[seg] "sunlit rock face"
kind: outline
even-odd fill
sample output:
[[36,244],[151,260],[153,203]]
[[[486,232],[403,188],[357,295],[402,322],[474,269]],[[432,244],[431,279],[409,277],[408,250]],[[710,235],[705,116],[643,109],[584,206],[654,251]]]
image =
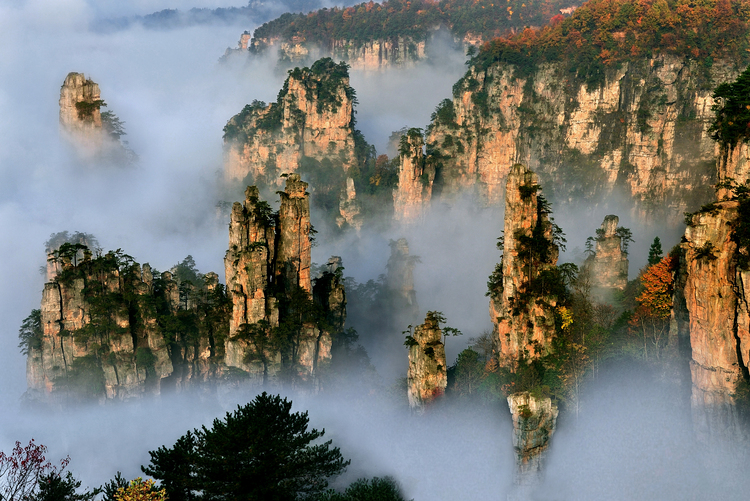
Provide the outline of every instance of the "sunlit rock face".
[[65,137],[82,151],[88,150],[92,155],[102,148],[105,138],[102,128],[102,122],[100,109],[101,97],[99,85],[86,77],[81,73],[70,72],[67,76],[61,88],[59,103],[60,108],[59,117],[61,131]]
[[394,193],[394,219],[408,223],[416,223],[422,220],[429,206],[432,193],[432,182],[434,178],[434,170],[428,167],[425,162],[424,147],[424,139],[421,132],[411,128],[401,139],[399,155],[399,174],[398,186]]
[[517,485],[530,485],[541,479],[543,461],[555,430],[558,413],[557,407],[552,403],[550,398],[539,398],[532,395],[528,392],[520,392],[508,396],[507,400],[511,412],[513,424],[513,443],[516,459],[516,470],[513,482]]
[[253,102],[229,120],[224,130],[224,171],[226,179],[231,182],[243,181],[263,187],[280,187],[283,181],[281,175],[300,171],[316,176],[313,188],[317,193],[334,191],[340,200],[340,225],[349,224],[356,228],[361,225],[353,183],[347,180],[347,172],[356,163],[354,117],[354,91],[349,85],[349,75],[345,64],[336,64],[328,58],[314,62],[311,68],[294,68],[285,82],[276,102],[267,106],[263,103]]
[[[311,230],[308,185],[296,174],[290,174],[286,180],[285,191],[280,193],[281,201],[278,215],[274,215],[267,204],[260,199],[257,186],[248,187],[244,204],[237,203],[233,205],[229,233],[230,247],[225,256],[225,269],[228,293],[233,304],[225,357],[226,366],[244,370],[255,384],[279,384],[280,373],[283,369],[304,381],[314,382],[318,366],[327,363],[331,356],[331,332],[342,329],[345,316],[345,297],[340,269],[340,258],[329,263],[329,270],[313,284],[310,272]],[[321,329],[317,323],[307,320],[297,327],[299,331],[293,352],[289,353],[270,342],[272,331],[287,319],[297,314],[308,301],[314,301],[323,306],[327,329]]]
[[[537,358],[548,351],[555,332],[554,309],[557,301],[555,297],[525,297],[531,283],[543,272],[556,265],[559,252],[552,240],[553,227],[543,206],[537,174],[516,163],[511,169],[507,178],[505,202],[503,255],[501,266],[502,280],[494,284],[495,289],[491,291],[490,316],[494,326],[494,341],[501,366],[514,367],[525,352],[528,358]],[[531,253],[520,242],[524,238],[537,238],[547,248],[545,254]]]
[[[167,334],[164,319],[174,319],[185,314],[193,314],[198,322],[207,321],[205,305],[196,299],[198,289],[194,284],[180,283],[167,271],[156,277],[148,264],[140,265],[113,253],[94,258],[88,250],[80,260],[76,256],[55,257],[51,252],[50,259],[55,259],[54,274],[44,286],[40,310],[42,335],[40,344],[30,350],[27,361],[27,381],[30,398],[45,402],[68,403],[91,400],[124,400],[197,386],[217,377],[219,371],[215,362],[217,339],[210,334],[195,336],[179,330]],[[205,277],[204,294],[210,295],[218,286],[218,275],[209,272]]]
[[[507,177],[505,200],[503,258],[490,281],[490,316],[494,325],[493,340],[499,364],[515,372],[519,367],[550,352],[556,332],[554,310],[558,299],[535,289],[534,283],[543,273],[556,265],[559,251],[554,238],[554,226],[548,217],[549,208],[541,193],[537,175],[522,165],[516,164],[511,167]],[[555,428],[555,421],[558,411],[549,398],[536,398],[525,391],[507,396],[514,424],[514,443],[517,467],[515,482],[520,485],[532,482],[540,471],[543,457]]]
[[584,265],[589,270],[591,284],[594,289],[609,290],[615,289],[623,290],[627,284],[628,274],[628,260],[627,255],[622,248],[622,239],[617,233],[619,218],[615,215],[607,215],[597,233],[595,253],[587,259]]
[[407,393],[410,406],[414,412],[420,413],[424,412],[425,408],[444,395],[447,384],[447,371],[445,349],[442,340],[442,332],[436,318],[428,314],[424,323],[415,327],[409,348],[409,364],[407,378]]
[[603,84],[589,87],[583,80],[573,78],[561,63],[541,63],[527,71],[506,63],[495,63],[485,68],[473,67],[455,87],[452,100],[440,107],[428,129],[427,145],[439,164],[433,191],[447,201],[460,192],[468,191],[488,205],[501,203],[510,166],[520,162],[537,172],[555,206],[590,206],[613,193],[631,200],[637,214],[650,220],[679,224],[684,210],[692,210],[713,197],[709,186],[715,181],[714,145],[707,131],[712,119],[712,91],[719,83],[731,80],[736,74],[731,62],[716,61],[708,73],[698,61],[667,55],[660,55],[650,59],[631,61],[619,68],[608,69]]
[[[750,363],[750,312],[748,307],[750,272],[739,267],[738,258],[748,252],[737,235],[739,225],[747,225],[747,203],[734,199],[730,190],[722,189],[719,193],[719,200],[710,208],[693,215],[686,230],[684,243],[686,280],[683,292],[689,316],[690,340],[692,351],[691,369],[693,422],[698,438],[705,442],[720,440],[735,442],[748,436],[747,428],[741,421],[743,408],[747,402],[748,370]],[[747,179],[747,145],[742,144],[730,151],[722,150],[718,164],[719,172],[723,179]]]

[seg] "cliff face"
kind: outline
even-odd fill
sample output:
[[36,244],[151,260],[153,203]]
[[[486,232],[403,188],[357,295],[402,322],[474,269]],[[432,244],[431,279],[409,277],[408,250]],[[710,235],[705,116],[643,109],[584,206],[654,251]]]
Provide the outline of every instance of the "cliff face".
[[398,189],[394,191],[394,216],[397,221],[412,222],[418,222],[423,218],[428,207],[432,194],[432,186],[434,179],[434,170],[428,167],[425,162],[424,147],[424,139],[420,131],[416,129],[410,129],[401,139],[399,155],[398,182]]
[[222,325],[227,312],[217,274],[207,274],[200,285],[177,280],[168,271],[156,277],[148,264],[140,265],[121,252],[93,258],[89,251],[79,262],[75,251],[62,247],[50,254],[50,260],[55,261],[54,274],[44,288],[41,305],[41,338],[38,346],[30,350],[27,362],[27,382],[31,397],[62,402],[80,400],[121,400],[185,388],[203,383],[218,376],[218,358],[221,354]]
[[[694,426],[699,439],[706,442],[721,438],[733,442],[748,436],[744,426],[740,423],[741,407],[746,404],[750,359],[750,312],[748,307],[750,271],[741,265],[742,257],[747,255],[747,242],[743,240],[748,216],[748,200],[734,196],[730,190],[724,189],[719,192],[720,200],[691,217],[685,235],[685,284],[682,292],[689,315],[689,327],[692,358],[690,365],[692,380],[692,405]],[[747,179],[747,144],[742,144],[730,151],[722,151],[719,161],[719,172],[723,179]]]
[[633,200],[634,209],[641,215],[677,222],[686,209],[698,206],[712,197],[708,187],[715,180],[714,145],[707,132],[712,115],[712,91],[717,84],[731,78],[735,72],[728,63],[717,61],[709,70],[688,59],[663,55],[649,59],[624,63],[621,68],[607,70],[603,84],[588,86],[584,81],[572,77],[562,63],[545,63],[523,68],[504,63],[494,63],[485,68],[476,64],[454,87],[453,99],[440,105],[428,130],[427,146],[434,156],[440,195],[449,199],[460,191],[469,190],[487,204],[501,203],[509,166],[522,162],[536,172],[549,191],[550,200],[558,204],[591,206],[601,201],[603,196],[616,192]]
[[527,485],[532,484],[540,478],[542,471],[542,464],[556,427],[556,419],[559,411],[549,398],[538,398],[527,392],[521,392],[510,395],[507,399],[513,422],[513,443],[516,459],[516,467],[514,481],[515,485]]
[[225,177],[231,181],[245,180],[259,185],[272,187],[281,185],[280,174],[300,171],[312,177],[317,195],[323,196],[332,193],[337,201],[341,197],[341,223],[357,224],[358,214],[354,212],[356,191],[348,188],[347,172],[356,162],[353,110],[354,92],[349,85],[349,78],[346,65],[333,63],[329,58],[314,62],[311,68],[297,68],[291,71],[275,103],[268,105],[255,101],[229,120],[224,130]]
[[444,344],[442,342],[442,333],[437,319],[432,315],[428,313],[424,324],[415,327],[413,335],[409,341],[409,364],[407,378],[407,393],[410,406],[415,412],[422,413],[426,407],[444,394],[447,383],[447,369]]
[[[345,300],[339,260],[329,264],[331,270],[313,284],[310,273],[310,228],[309,195],[306,191],[307,183],[302,182],[297,174],[287,176],[285,192],[281,193],[281,205],[278,213],[274,214],[267,203],[260,200],[257,187],[247,187],[244,205],[235,202],[232,211],[229,234],[230,247],[225,256],[227,287],[233,305],[226,350],[225,365],[247,371],[256,384],[273,383],[283,377],[316,383],[318,365],[330,361],[331,335],[342,329],[345,316]],[[313,315],[313,303],[321,306],[320,313]]]
[[618,233],[619,218],[615,215],[607,215],[597,233],[596,242],[594,254],[585,261],[584,266],[589,270],[592,287],[599,289],[616,289],[623,290],[627,284],[628,276],[628,261],[627,256],[622,247],[622,238]]
[[102,128],[102,121],[100,109],[102,103],[99,85],[86,77],[81,73],[72,72],[67,75],[61,88],[59,103],[60,110],[59,115],[61,130],[74,144],[94,150],[100,149],[105,138]]
[[535,282],[543,273],[556,264],[559,251],[553,240],[553,226],[547,216],[546,202],[538,192],[540,188],[536,174],[516,163],[511,169],[507,178],[505,202],[503,251],[502,261],[495,273],[496,280],[491,291],[490,316],[494,326],[494,340],[502,366],[513,367],[519,360],[536,358],[547,352],[555,331],[554,312],[556,298],[534,292]]

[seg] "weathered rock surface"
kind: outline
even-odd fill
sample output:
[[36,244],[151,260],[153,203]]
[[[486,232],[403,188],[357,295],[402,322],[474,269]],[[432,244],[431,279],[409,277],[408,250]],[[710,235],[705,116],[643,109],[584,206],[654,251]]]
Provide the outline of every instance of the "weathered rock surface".
[[[284,369],[293,379],[316,383],[318,365],[330,361],[331,334],[341,329],[345,318],[345,297],[340,269],[340,260],[329,263],[330,272],[325,273],[313,286],[310,273],[310,213],[307,183],[301,181],[298,173],[287,176],[285,192],[280,193],[281,203],[278,214],[274,215],[267,204],[260,199],[257,187],[247,187],[244,205],[235,202],[232,211],[229,234],[230,247],[225,256],[225,268],[228,292],[232,302],[232,312],[226,349],[226,365],[248,372],[256,384],[277,383]],[[296,331],[292,349],[282,348],[276,341],[275,329],[285,323]],[[326,321],[322,323],[304,315],[305,304],[314,302],[324,306],[323,313]]]
[[442,332],[436,318],[428,313],[424,323],[415,327],[409,349],[409,365],[407,377],[407,391],[409,403],[412,410],[418,413],[424,412],[425,408],[444,395],[447,384],[447,371],[445,349],[442,340]]
[[337,64],[328,58],[314,62],[311,68],[297,68],[290,73],[275,103],[268,105],[255,101],[229,120],[224,130],[225,177],[230,181],[243,181],[265,187],[281,186],[282,180],[279,175],[303,171],[315,176],[318,181],[313,187],[316,194],[334,193],[336,199],[340,199],[341,208],[340,213],[341,221],[356,227],[361,224],[356,209],[355,191],[346,178],[347,171],[356,163],[354,117],[354,92],[349,85],[349,75],[345,64]]
[[[726,440],[733,443],[748,436],[748,431],[740,419],[739,399],[746,398],[750,360],[750,312],[748,308],[750,271],[742,269],[738,264],[739,255],[748,251],[739,247],[735,233],[742,217],[741,206],[749,202],[734,199],[729,189],[719,190],[720,201],[708,209],[693,215],[685,234],[685,284],[682,292],[689,315],[689,328],[692,353],[691,365],[693,422],[698,438],[703,441]],[[747,145],[742,144],[731,151],[722,151],[718,163],[720,179],[747,179]]]
[[[503,256],[495,276],[500,280],[494,283],[495,288],[491,291],[490,316],[494,326],[494,340],[501,365],[513,368],[522,358],[529,360],[543,355],[548,351],[555,332],[554,309],[558,299],[537,294],[531,294],[532,283],[543,272],[556,265],[559,251],[553,240],[553,226],[548,217],[536,174],[517,163],[511,168],[507,178],[505,202]],[[534,239],[536,250],[532,251],[523,243],[523,239]]]
[[432,186],[434,179],[434,170],[426,166],[424,151],[424,139],[421,133],[415,129],[410,129],[401,139],[399,159],[398,189],[394,191],[394,216],[397,221],[403,221],[409,223],[416,223],[422,220],[428,208],[432,193]]
[[649,60],[628,62],[619,69],[608,70],[603,85],[589,88],[583,81],[571,77],[561,63],[541,63],[527,72],[505,63],[493,64],[486,68],[474,67],[454,88],[453,100],[442,104],[428,130],[427,146],[436,158],[435,191],[446,201],[467,190],[486,204],[501,203],[509,166],[520,162],[535,171],[549,191],[549,196],[558,206],[595,205],[606,195],[616,192],[632,200],[636,212],[651,219],[678,223],[684,211],[700,206],[712,197],[709,187],[715,180],[714,145],[707,131],[712,119],[712,92],[716,85],[732,78],[736,73],[730,63],[717,61],[708,74],[696,61],[662,54]]
[[556,421],[558,414],[558,409],[552,402],[550,398],[538,398],[527,392],[520,392],[508,396],[507,401],[511,412],[513,423],[513,443],[516,459],[516,469],[514,479],[516,485],[531,485],[540,479],[542,472],[543,461],[556,427]]
[[[91,80],[86,78],[83,73],[70,72],[67,76],[61,88],[59,103],[60,110],[59,117],[61,132],[77,146],[95,151],[102,148],[105,137],[102,128],[102,122],[100,108],[102,102],[99,85]],[[85,103],[83,107],[79,103]]]
[[589,270],[591,279],[591,284],[594,289],[616,289],[623,290],[627,284],[628,276],[628,262],[627,254],[623,248],[622,238],[617,233],[619,218],[615,215],[607,215],[597,233],[596,242],[594,254],[587,258],[584,264]]

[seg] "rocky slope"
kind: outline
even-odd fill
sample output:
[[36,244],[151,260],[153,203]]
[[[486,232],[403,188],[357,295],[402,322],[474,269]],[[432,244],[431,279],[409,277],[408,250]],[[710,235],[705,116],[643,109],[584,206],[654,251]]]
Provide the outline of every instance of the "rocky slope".
[[275,103],[268,105],[255,101],[229,120],[224,130],[225,177],[232,182],[244,180],[246,184],[256,184],[262,188],[281,186],[281,174],[301,172],[310,177],[314,187],[315,198],[327,207],[341,205],[338,220],[340,225],[347,223],[357,227],[359,218],[353,182],[348,181],[350,169],[357,164],[356,143],[358,137],[354,127],[354,92],[349,85],[347,65],[334,63],[331,59],[321,59],[308,68],[297,68],[290,73]]
[[596,289],[610,290],[615,289],[623,290],[627,284],[628,278],[628,263],[627,253],[624,252],[622,238],[618,233],[619,218],[615,215],[607,215],[596,233],[594,253],[585,260],[584,267],[588,269],[592,287]]
[[432,314],[435,312],[428,312],[424,323],[415,327],[412,336],[407,337],[409,349],[409,363],[407,377],[407,393],[410,406],[414,412],[420,413],[424,412],[425,408],[444,395],[447,384],[447,368],[445,351],[438,319]]

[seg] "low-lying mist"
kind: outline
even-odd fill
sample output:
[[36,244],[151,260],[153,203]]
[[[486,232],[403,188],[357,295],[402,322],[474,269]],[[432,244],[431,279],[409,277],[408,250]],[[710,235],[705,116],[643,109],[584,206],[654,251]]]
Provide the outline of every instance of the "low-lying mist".
[[[222,127],[251,100],[274,101],[285,76],[277,70],[275,57],[217,61],[227,47],[237,44],[237,26],[199,26],[158,32],[137,27],[108,34],[81,30],[95,16],[144,14],[170,6],[160,0],[137,2],[119,10],[93,1],[37,1],[0,5],[0,224],[6,233],[0,244],[0,367],[0,450],[8,451],[16,440],[26,444],[32,437],[49,447],[49,459],[72,456],[71,470],[88,486],[98,486],[120,471],[128,478],[138,477],[150,451],[250,400],[254,395],[206,392],[53,413],[21,411],[18,404],[25,387],[25,360],[16,347],[18,328],[31,309],[39,307],[44,279],[38,269],[45,264],[44,243],[52,233],[66,230],[93,233],[105,250],[118,248],[163,272],[190,254],[202,272],[216,271],[223,282],[223,257],[227,247],[227,223],[214,207],[218,200],[236,201],[243,191],[227,192],[219,182],[222,163]],[[747,461],[731,453],[707,458],[692,441],[688,409],[674,402],[675,388],[639,368],[600,375],[583,397],[580,418],[562,419],[549,453],[547,480],[533,493],[537,499],[668,499],[736,497],[747,487]],[[402,400],[355,387],[341,395],[290,395],[297,410],[309,410],[312,426],[323,427],[353,465],[339,481],[342,486],[360,476],[393,475],[413,499],[503,499],[511,490],[513,455],[508,407],[454,400],[419,417],[409,415]],[[466,198],[448,206],[436,205],[423,222],[318,243],[312,259],[322,265],[330,255],[342,255],[346,274],[363,283],[385,273],[390,240],[407,237],[411,254],[421,257],[414,272],[421,319],[428,310],[439,311],[465,335],[446,341],[449,365],[472,338],[491,328],[485,294],[487,279],[499,257],[495,244],[503,228],[502,209],[481,209]],[[404,126],[425,127],[438,101],[450,96],[452,84],[464,73],[463,56],[444,43],[430,62],[408,70],[352,71],[351,82],[359,97],[358,126],[382,154],[391,132]],[[124,120],[129,145],[141,159],[133,167],[81,162],[58,135],[59,86],[70,71],[82,72],[99,84],[108,108]],[[606,214],[615,213],[633,232],[630,278],[645,264],[648,246],[657,233],[642,226],[623,209],[613,205],[596,212],[555,214],[557,222],[567,234],[568,250],[559,261],[579,261],[586,237],[593,234]],[[407,350],[401,345],[403,325],[383,359],[372,358],[387,389],[406,374]],[[661,236],[665,252],[678,240],[680,229]],[[377,335],[379,325],[359,326],[355,317],[347,325]],[[229,5],[215,0],[205,6]]]

